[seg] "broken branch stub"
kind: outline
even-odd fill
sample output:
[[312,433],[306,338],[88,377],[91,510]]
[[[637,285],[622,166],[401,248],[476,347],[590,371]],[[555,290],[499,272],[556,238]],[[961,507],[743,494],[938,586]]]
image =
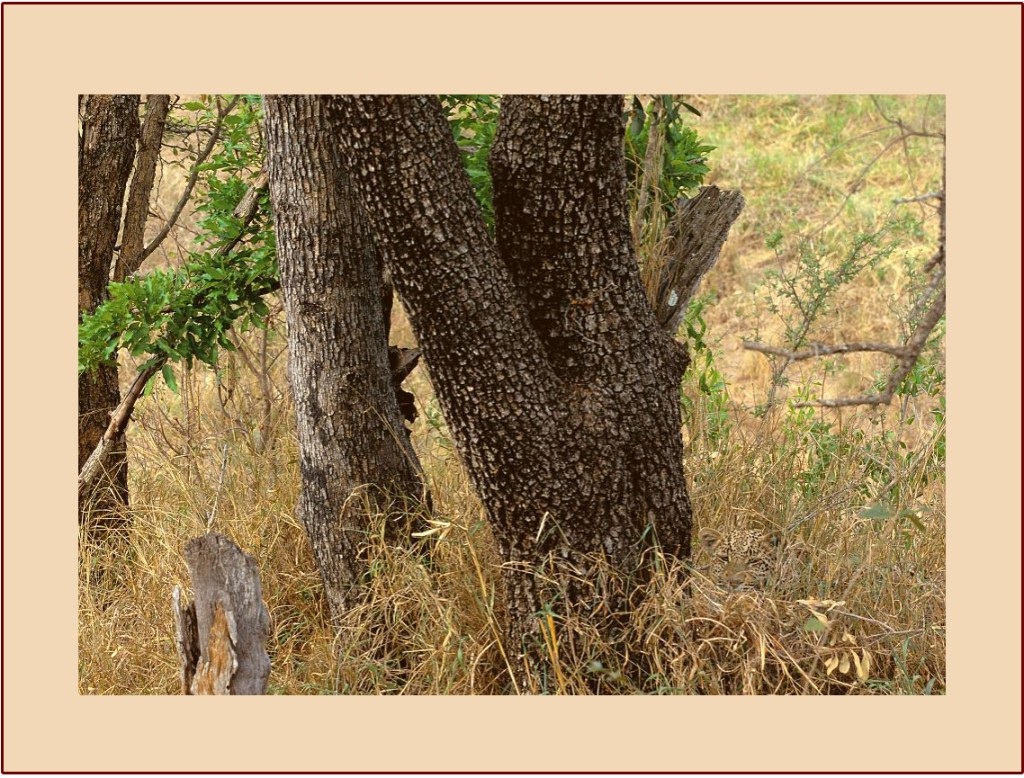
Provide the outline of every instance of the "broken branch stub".
[[686,314],[689,302],[695,293],[701,280],[717,261],[732,225],[741,213],[744,205],[742,194],[737,191],[723,191],[714,186],[706,186],[692,199],[681,200],[667,228],[670,242],[667,258],[658,275],[653,305],[659,325],[674,337]]

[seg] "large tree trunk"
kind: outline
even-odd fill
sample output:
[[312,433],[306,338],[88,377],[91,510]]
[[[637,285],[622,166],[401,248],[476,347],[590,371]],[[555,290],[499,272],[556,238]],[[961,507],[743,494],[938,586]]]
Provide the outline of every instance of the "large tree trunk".
[[405,540],[403,512],[421,497],[421,470],[406,433],[393,388],[382,302],[380,270],[370,235],[348,179],[336,138],[341,131],[326,109],[326,98],[306,96],[267,96],[266,101],[267,161],[275,220],[282,289],[289,331],[289,370],[296,411],[301,460],[302,489],[298,508],[325,585],[333,616],[340,617],[358,598],[357,588],[366,569],[365,548],[370,515],[376,510],[388,513],[387,531],[391,540]]
[[[505,561],[510,648],[525,651],[528,667],[541,656],[535,615],[550,606],[561,612],[539,570],[554,572],[575,609],[593,604],[614,614],[626,610],[649,573],[647,550],[656,542],[669,557],[689,556],[691,512],[682,467],[678,386],[688,361],[685,350],[659,329],[642,289],[628,226],[620,97],[505,97],[493,159],[497,240],[491,240],[474,198],[444,115],[436,97],[337,97],[345,128],[335,138],[345,148],[375,236],[412,319],[439,398],[470,477],[483,502]],[[592,573],[598,558],[606,560],[624,576],[624,585],[604,591]],[[623,619],[612,615],[599,627],[610,642],[618,641]]]
[[[90,312],[106,299],[125,190],[136,151],[136,142],[139,132],[139,95],[89,96],[86,104],[79,151],[79,315]],[[79,470],[93,451],[110,422],[109,414],[120,402],[117,367],[101,367],[79,376]],[[115,525],[128,501],[127,463],[122,442],[106,461],[104,474],[95,487],[80,495],[80,520]]]

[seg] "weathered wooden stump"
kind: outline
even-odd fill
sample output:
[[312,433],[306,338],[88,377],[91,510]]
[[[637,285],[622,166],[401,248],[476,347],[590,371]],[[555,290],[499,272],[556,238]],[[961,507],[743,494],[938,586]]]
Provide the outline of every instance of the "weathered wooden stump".
[[180,587],[175,587],[173,594],[177,646],[181,665],[181,681],[183,694],[265,694],[270,673],[270,661],[265,646],[269,630],[269,615],[264,604],[256,561],[223,535],[211,533],[189,541],[184,553],[192,581],[195,601],[182,607]]

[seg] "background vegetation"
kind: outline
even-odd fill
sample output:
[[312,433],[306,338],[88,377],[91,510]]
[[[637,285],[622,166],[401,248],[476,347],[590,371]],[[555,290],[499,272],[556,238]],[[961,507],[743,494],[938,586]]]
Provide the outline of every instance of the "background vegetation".
[[[925,137],[896,142],[891,117],[941,130],[945,105],[936,97],[686,97],[700,115],[682,112],[691,134],[679,135],[673,167],[662,180],[662,208],[700,181],[743,191],[747,204],[716,266],[705,279],[685,324],[694,361],[680,390],[696,525],[722,530],[755,526],[779,530],[789,547],[764,591],[736,593],[697,575],[687,597],[666,574],[635,615],[636,642],[659,647],[658,689],[686,693],[944,693],[945,689],[945,464],[944,331],[941,325],[891,407],[799,408],[801,400],[865,394],[885,380],[893,359],[869,352],[785,366],[741,345],[751,339],[795,349],[816,342],[900,342],[915,325],[913,303],[939,236],[934,210],[925,202],[893,203],[942,188],[942,148]],[[274,240],[259,217],[249,226],[231,222],[230,211],[262,164],[254,101],[242,100],[216,153],[204,164],[197,197],[145,270],[161,269],[150,292],[166,296],[150,312],[190,350],[163,342],[183,358],[137,407],[129,435],[133,523],[125,536],[109,544],[82,538],[79,597],[80,691],[99,694],[178,693],[170,590],[189,581],[181,551],[187,540],[212,528],[231,537],[258,560],[271,619],[271,693],[500,693],[505,683],[496,554],[480,509],[459,464],[424,367],[407,381],[421,408],[412,438],[432,485],[435,505],[420,549],[402,551],[368,536],[374,562],[367,600],[337,637],[328,629],[320,584],[295,507],[300,483],[286,369],[282,308],[273,295],[252,301],[239,289],[236,319],[254,327],[219,330],[214,343],[188,340],[188,323],[209,299],[195,290],[221,270],[215,251],[246,229],[247,267],[266,274]],[[584,692],[596,677],[609,692],[633,689],[594,643],[561,644],[553,627],[549,642],[551,676],[536,679],[535,692]],[[208,99],[178,105],[182,151],[168,152],[153,210],[169,214],[198,154],[203,127],[217,119]],[[487,122],[496,106],[446,96],[478,195],[486,201]],[[123,382],[164,347],[138,337],[92,359],[110,358],[124,344]],[[400,307],[396,307],[391,338],[408,347],[415,343]],[[639,234],[642,262],[655,262],[658,246]],[[638,156],[645,144],[643,122],[628,130]],[[173,316],[187,303],[194,316]]]

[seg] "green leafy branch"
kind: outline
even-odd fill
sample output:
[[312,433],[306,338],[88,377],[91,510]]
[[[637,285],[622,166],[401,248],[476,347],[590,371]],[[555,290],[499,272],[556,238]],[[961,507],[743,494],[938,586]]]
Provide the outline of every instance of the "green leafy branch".
[[200,250],[192,251],[184,267],[171,270],[159,270],[108,286],[109,299],[82,320],[79,329],[79,374],[105,364],[114,364],[121,349],[144,361],[138,370],[160,369],[169,388],[177,388],[168,362],[182,361],[190,367],[195,360],[215,367],[219,348],[234,349],[227,333],[234,327],[262,326],[269,309],[262,298],[279,287],[275,246],[265,174],[252,172],[262,164],[263,151],[259,136],[261,103],[256,95],[228,98],[229,113],[217,98],[186,103],[181,108],[196,113],[196,127],[211,126],[212,138],[219,139],[215,152],[209,143],[200,154],[190,176],[190,183],[205,173],[205,186],[197,207]]
[[636,204],[637,219],[649,221],[648,207],[652,197],[667,219],[675,212],[677,200],[691,196],[702,184],[709,170],[707,157],[716,147],[705,143],[696,130],[683,122],[683,111],[700,117],[700,112],[689,103],[674,95],[655,95],[645,103],[640,96],[634,96],[623,117],[626,126],[625,139],[625,154],[628,179],[631,183],[631,198]]
[[493,186],[488,165],[489,156],[498,125],[500,98],[494,95],[440,95],[441,102],[448,114],[448,119],[456,142],[463,155],[463,163],[488,227],[493,229],[494,221],[493,198]]
[[79,329],[79,374],[103,364],[115,364],[118,352],[123,348],[135,358],[146,357],[140,371],[158,363],[181,360],[191,367],[194,359],[214,367],[218,348],[234,349],[226,334],[234,327],[261,326],[269,310],[262,297],[279,287],[274,248],[266,245],[225,254],[220,252],[192,254],[192,260],[179,270],[156,271],[128,282],[110,284],[110,298],[91,315],[84,317]]

